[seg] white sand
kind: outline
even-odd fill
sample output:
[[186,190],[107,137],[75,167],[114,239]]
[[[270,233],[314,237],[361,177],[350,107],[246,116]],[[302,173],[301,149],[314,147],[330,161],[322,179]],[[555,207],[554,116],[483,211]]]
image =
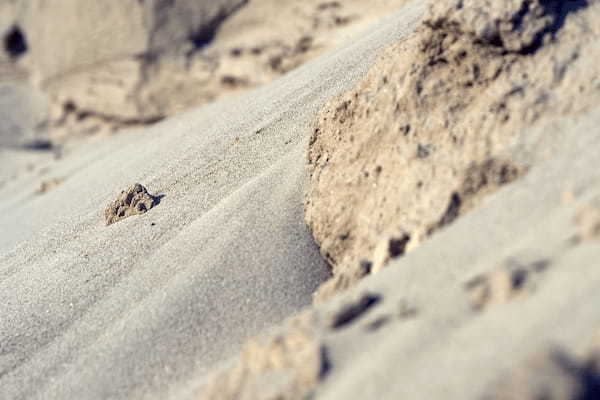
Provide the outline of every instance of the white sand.
[[[311,302],[310,295],[328,272],[303,222],[302,196],[305,177],[305,142],[315,113],[325,100],[347,88],[362,76],[380,49],[411,31],[424,6],[417,0],[344,47],[302,67],[270,85],[237,98],[198,109],[148,129],[93,142],[50,167],[46,176],[64,178],[65,183],[41,197],[33,194],[39,178],[26,175],[0,189],[0,399],[117,398],[166,398],[179,395],[210,367],[234,354],[243,340]],[[105,228],[102,218],[103,209],[123,188],[136,181],[145,185],[151,193],[164,195],[158,207]]]

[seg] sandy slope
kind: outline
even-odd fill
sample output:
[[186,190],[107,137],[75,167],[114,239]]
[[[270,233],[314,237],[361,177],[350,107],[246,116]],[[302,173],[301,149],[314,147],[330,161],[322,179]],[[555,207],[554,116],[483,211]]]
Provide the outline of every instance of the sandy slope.
[[332,50],[344,41],[378,19],[402,6],[407,0],[376,0],[366,4],[360,0],[333,1],[213,0],[209,1],[183,0],[164,1],[154,0],[145,1],[127,0],[108,5],[89,0],[13,0],[1,2],[0,32],[4,45],[15,33],[22,39],[9,41],[14,44],[0,49],[0,81],[8,75],[13,79],[20,72],[27,84],[40,88],[47,95],[50,105],[46,132],[54,142],[64,142],[79,134],[95,134],[148,125],[166,117],[269,82],[322,53]]
[[[600,91],[597,71],[598,1],[450,0],[434,4],[423,41],[406,38],[419,24],[426,5],[416,0],[370,29],[365,35],[267,85],[237,98],[209,105],[146,129],[88,143],[82,150],[45,166],[44,178],[65,180],[63,184],[42,195],[35,194],[40,172],[32,170],[0,189],[0,398],[135,398],[288,399],[318,398],[595,399],[600,391],[600,325],[597,260],[600,249],[600,174],[598,167],[600,113],[596,104]],[[396,254],[337,288],[354,287],[328,301],[309,308],[313,292],[330,274],[304,221],[304,192],[315,185],[305,170],[307,161],[332,160],[319,165],[322,185],[312,199],[328,199],[308,218],[322,251],[334,262],[350,253],[348,269],[360,267],[356,261],[374,256],[382,233],[400,220],[419,241],[408,253]],[[102,210],[125,186],[139,181],[162,200],[148,212],[105,227]],[[335,244],[348,239],[335,217],[329,227],[324,224],[339,204],[355,206],[378,224],[357,226],[349,233],[361,239],[346,248]],[[490,177],[484,173],[462,176],[473,164],[495,172],[497,164],[485,162],[490,157],[525,166],[513,177],[481,186]],[[417,211],[405,221],[396,208],[382,206],[378,199],[403,197],[401,210]],[[349,174],[363,174],[366,167],[379,181],[353,179],[354,190],[343,189]],[[432,182],[426,195],[414,195],[419,171]],[[381,49],[395,43],[374,68],[367,72]],[[420,135],[408,136],[403,117],[409,120]],[[354,95],[361,100],[355,109],[341,104]],[[308,141],[316,128],[322,128],[323,140]],[[466,201],[447,208],[455,194]]]
[[600,70],[597,66],[600,2],[450,0],[434,3],[413,35],[387,50],[357,87],[328,103],[314,127],[308,152],[311,176],[307,196],[307,220],[324,256],[332,263],[334,278],[319,289],[317,299],[335,295],[331,300],[315,306],[264,337],[248,342],[234,364],[215,377],[202,393],[209,399],[399,399],[594,399],[600,397],[600,314],[598,310],[598,253],[600,249],[600,193],[598,182]]
[[[324,101],[352,85],[366,70],[378,50],[406,34],[423,9],[418,2],[386,19],[355,41],[265,87],[229,101],[217,103],[177,117],[146,130],[132,132],[103,141],[92,142],[70,157],[49,165],[46,175],[65,179],[65,183],[41,197],[34,194],[37,176],[28,173],[1,188],[0,199],[0,397],[5,398],[163,398],[185,392],[208,368],[234,354],[243,340],[310,302],[310,294],[329,274],[303,221],[302,193],[305,176],[305,145],[315,113]],[[152,193],[163,195],[160,204],[145,214],[105,227],[102,220],[103,208],[126,186],[136,181],[144,184]]]
[[[575,216],[598,198],[596,157],[600,144],[598,135],[588,134],[597,130],[600,114],[596,111],[583,118],[569,119],[542,127],[530,134],[554,144],[553,158],[540,163],[523,179],[501,190],[479,209],[468,214],[417,250],[362,284],[358,291],[381,296],[382,301],[344,332],[339,331],[329,337],[331,373],[320,393],[323,398],[448,398],[453,399],[502,397],[508,391],[522,392],[511,398],[535,398],[545,391],[552,393],[558,398],[584,398],[578,390],[598,390],[598,380],[592,364],[586,364],[597,341],[600,318],[597,307],[597,289],[599,282],[596,259],[600,246],[596,236],[583,235]],[[478,277],[491,286],[491,295],[482,311],[475,309],[469,282]],[[554,377],[538,367],[529,372],[530,361],[547,356],[560,366]],[[504,273],[511,274],[516,270],[525,271],[524,282],[517,286],[494,283]],[[564,379],[573,379],[575,388],[564,396],[559,395]],[[387,320],[379,331],[368,329],[370,322],[387,315]],[[539,380],[523,379],[517,387],[510,374],[537,376]],[[399,313],[403,304],[409,304],[415,313],[407,318]],[[586,383],[586,373],[593,378]]]

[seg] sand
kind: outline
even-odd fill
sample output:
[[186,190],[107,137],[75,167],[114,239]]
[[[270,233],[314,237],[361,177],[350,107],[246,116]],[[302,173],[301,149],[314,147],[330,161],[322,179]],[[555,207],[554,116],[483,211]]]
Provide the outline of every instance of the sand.
[[[536,161],[536,155],[547,150],[526,139],[537,125],[559,117],[577,117],[596,107],[600,99],[596,84],[600,75],[592,60],[599,56],[597,20],[598,6],[577,4],[561,7],[538,3],[523,10],[523,2],[513,1],[502,5],[494,3],[486,12],[475,3],[458,8],[452,3],[436,3],[413,36],[389,49],[356,88],[333,100],[322,110],[312,136],[308,154],[311,178],[306,200],[306,219],[324,255],[334,267],[334,279],[320,289],[315,299],[323,299],[348,286],[365,274],[365,265],[370,265],[366,273],[379,271],[388,261],[416,248],[434,234],[477,206],[484,197],[522,177]],[[495,34],[479,26],[498,26],[498,38],[491,40]],[[526,22],[519,26],[511,23],[516,14]]]
[[[435,1],[414,34],[387,50],[356,88],[329,102],[322,110],[311,137],[307,156],[311,175],[305,202],[307,222],[334,276],[314,294],[318,304],[310,309],[309,316],[294,317],[269,338],[285,344],[307,331],[311,337],[280,356],[280,348],[261,348],[256,359],[286,360],[259,369],[248,355],[257,351],[252,341],[232,367],[218,374],[203,394],[212,399],[324,398],[588,399],[600,396],[598,333],[596,254],[599,234],[597,172],[599,70],[593,64],[598,55],[599,2],[515,2]],[[297,366],[303,354],[316,354],[321,365]],[[304,375],[314,377],[301,391],[294,387]]]
[[0,80],[7,75],[43,92],[49,103],[46,134],[56,143],[70,142],[74,136],[106,135],[125,129],[148,126],[177,113],[268,83],[321,54],[331,51],[378,19],[401,7],[408,0],[376,0],[367,4],[358,0],[335,2],[316,0],[297,2],[226,0],[197,1],[191,0],[157,1],[124,0],[115,5],[106,5],[90,0],[17,1],[1,2],[0,34],[5,40],[5,50],[0,52]]
[[[34,195],[40,173],[25,174],[1,188],[0,277],[1,353],[0,398],[176,398],[199,382],[207,369],[235,354],[244,340],[310,303],[312,292],[330,273],[303,221],[303,190],[306,177],[305,150],[311,123],[319,107],[329,98],[349,88],[366,70],[379,50],[408,33],[423,9],[415,2],[410,8],[388,17],[357,40],[294,71],[274,83],[236,98],[188,112],[150,128],[108,138],[93,138],[71,155],[51,164],[43,176],[64,179],[63,183],[42,196]],[[106,228],[102,211],[126,186],[140,181],[151,193],[163,196],[159,205],[143,215],[130,217]]]
[[[599,125],[600,73],[597,69],[599,2],[451,0],[427,3],[415,0],[318,56],[265,85],[117,135],[84,137],[62,152],[23,153],[23,149],[2,150],[2,162],[19,166],[0,187],[0,399],[307,399],[583,399],[600,396],[600,323],[597,261],[600,250]],[[151,208],[106,226],[104,210],[133,183],[141,183],[155,200]],[[236,39],[235,27],[223,23],[224,41]],[[232,21],[253,21],[239,13]]]

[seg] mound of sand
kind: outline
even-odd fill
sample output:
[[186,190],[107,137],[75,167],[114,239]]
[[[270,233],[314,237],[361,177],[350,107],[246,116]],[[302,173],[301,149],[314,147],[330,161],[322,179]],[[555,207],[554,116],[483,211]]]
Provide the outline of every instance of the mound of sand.
[[[389,49],[355,89],[329,103],[321,113],[310,140],[308,159],[311,176],[305,201],[306,218],[325,258],[330,262],[334,277],[317,291],[316,300],[332,299],[313,307],[308,324],[299,316],[270,338],[283,344],[297,335],[299,322],[304,321],[302,330],[312,332],[311,341],[289,352],[286,359],[320,347],[322,373],[309,390],[257,393],[255,386],[282,371],[295,377],[315,369],[286,365],[255,372],[248,357],[240,357],[234,369],[222,371],[212,383],[237,388],[239,398],[395,398],[586,399],[600,396],[597,344],[600,315],[595,308],[599,278],[594,257],[599,253],[597,205],[599,194],[596,154],[600,150],[599,121],[600,71],[593,63],[599,52],[600,2],[535,2],[518,1],[504,2],[447,1],[433,3],[415,34]],[[283,357],[271,349],[272,357]]]
[[[221,21],[213,42],[193,41],[189,60],[193,65],[221,39],[223,61],[219,84],[237,88],[243,64],[275,70],[274,77],[322,51],[322,55],[268,84],[122,135],[88,137],[73,153],[26,168],[0,188],[0,398],[55,399],[71,398],[226,399],[429,399],[534,398],[582,399],[599,397],[598,338],[600,323],[598,303],[600,236],[599,103],[600,1],[511,0],[506,2],[451,0],[429,4],[414,0],[333,51],[318,47],[318,36],[306,40],[307,30],[353,31],[351,8],[361,2],[289,3],[289,15],[304,15],[297,26],[276,21],[295,33],[273,45],[248,36],[227,25],[251,9],[259,16],[276,2],[250,2]],[[130,182],[142,182],[160,197],[160,206],[106,226],[102,209]],[[27,66],[23,43],[10,20],[9,70]],[[74,121],[94,120],[78,102],[56,103]],[[139,68],[126,58],[102,66],[107,77]],[[178,58],[146,58],[148,77]],[[162,5],[175,12],[184,2],[139,2],[139,7]],[[332,277],[318,292],[319,304],[310,305],[314,291]],[[187,36],[174,53],[191,46]],[[163,88],[179,88],[166,78]],[[165,90],[166,109],[173,104]],[[132,126],[143,120],[125,119]],[[2,2],[3,8],[20,2]]]
[[316,299],[322,299],[353,284],[364,275],[378,270],[391,259],[415,248],[430,236],[479,204],[483,197],[523,175],[536,159],[529,154],[546,151],[522,139],[537,125],[559,117],[581,115],[599,104],[600,73],[592,61],[599,55],[596,5],[582,2],[545,2],[511,1],[502,3],[436,2],[413,37],[388,50],[359,87],[330,103],[321,114],[311,140],[308,159],[311,170],[311,182],[306,201],[306,219],[324,255],[332,265],[334,278],[319,291]]

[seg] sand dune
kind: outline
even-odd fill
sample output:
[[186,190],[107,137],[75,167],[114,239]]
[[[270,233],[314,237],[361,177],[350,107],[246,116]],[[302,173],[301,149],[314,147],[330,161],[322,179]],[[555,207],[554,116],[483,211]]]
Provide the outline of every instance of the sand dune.
[[[62,154],[37,153],[36,158],[20,158],[19,150],[2,151],[3,166],[20,165],[0,187],[0,399],[126,398],[221,399],[540,399],[591,399],[600,393],[600,323],[597,260],[600,247],[599,134],[600,71],[595,64],[599,51],[600,1],[448,1],[432,3],[412,1],[392,13],[388,9],[405,2],[379,1],[380,10],[354,26],[335,22],[358,11],[361,2],[306,3],[284,10],[301,18],[288,37],[292,46],[262,42],[261,54],[267,61],[285,47],[277,73],[256,72],[270,63],[254,62],[253,83],[214,95],[237,94],[170,117],[113,135],[74,139]],[[240,63],[222,63],[236,74],[248,67],[253,43],[262,41],[264,25],[255,17],[275,3],[247,3],[250,14],[233,13],[221,23],[222,34],[204,50],[224,54]],[[104,211],[118,197],[126,206],[132,203],[121,192],[135,183],[141,183],[153,197],[146,207],[107,221]],[[295,53],[316,7],[323,11],[317,21],[338,34],[314,36],[308,49]],[[168,75],[174,59],[163,58],[154,72]],[[257,37],[240,35],[235,27],[252,26]],[[155,90],[172,87],[157,78]]]
[[311,177],[306,198],[306,218],[324,257],[332,266],[333,278],[321,286],[314,299],[322,302],[265,338],[249,342],[234,365],[216,376],[204,393],[210,399],[236,399],[287,398],[405,398],[594,399],[600,394],[597,299],[594,293],[598,283],[594,253],[598,251],[597,173],[594,168],[598,143],[598,68],[592,64],[598,53],[598,3],[486,2],[487,8],[476,2],[433,2],[415,33],[386,51],[358,86],[325,105],[315,125],[307,154]]
[[[0,398],[161,398],[179,395],[212,366],[237,353],[242,341],[310,303],[311,293],[330,274],[303,221],[302,197],[305,179],[305,147],[314,115],[324,101],[353,84],[366,70],[379,49],[403,36],[417,19],[422,7],[414,7],[388,18],[363,37],[269,85],[232,100],[217,103],[181,115],[153,127],[108,138],[98,138],[50,166],[47,175],[64,178],[63,184],[41,196],[34,194],[37,176],[29,173],[1,189],[1,316],[2,369],[0,381]],[[165,196],[148,212],[105,227],[103,209],[132,182],[142,182],[151,193]]]

